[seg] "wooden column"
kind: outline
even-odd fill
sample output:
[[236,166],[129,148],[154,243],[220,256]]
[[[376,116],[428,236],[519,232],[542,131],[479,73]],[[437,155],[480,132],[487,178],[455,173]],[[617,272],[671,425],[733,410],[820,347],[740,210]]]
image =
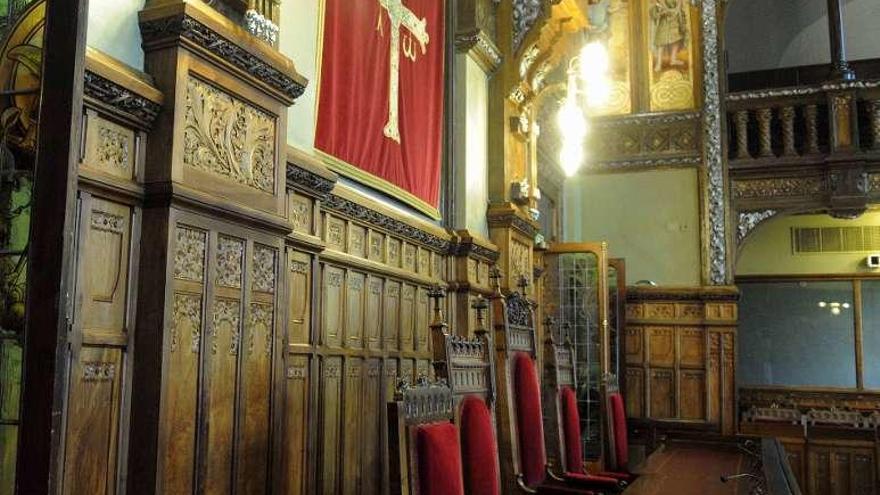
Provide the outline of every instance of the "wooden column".
[[31,221],[36,228],[32,229],[29,243],[28,262],[31,267],[40,267],[29,271],[27,284],[23,390],[17,471],[17,493],[54,493],[58,488],[62,455],[60,442],[63,420],[68,349],[67,342],[73,279],[74,225],[76,180],[82,112],[83,70],[88,8],[88,0],[47,1],[42,87]]
[[832,67],[831,78],[842,80],[854,80],[857,76],[851,67],[850,67],[846,58],[845,39],[846,32],[843,17],[843,8],[841,0],[827,0],[828,10],[829,34],[831,53],[831,61]]

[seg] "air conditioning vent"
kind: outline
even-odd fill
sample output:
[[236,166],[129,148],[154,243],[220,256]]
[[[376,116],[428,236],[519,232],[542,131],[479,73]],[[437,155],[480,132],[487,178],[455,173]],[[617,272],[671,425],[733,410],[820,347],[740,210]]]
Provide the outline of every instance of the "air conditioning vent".
[[880,226],[861,226],[859,227],[793,227],[791,230],[793,253],[798,254],[843,253],[875,252],[880,251]]

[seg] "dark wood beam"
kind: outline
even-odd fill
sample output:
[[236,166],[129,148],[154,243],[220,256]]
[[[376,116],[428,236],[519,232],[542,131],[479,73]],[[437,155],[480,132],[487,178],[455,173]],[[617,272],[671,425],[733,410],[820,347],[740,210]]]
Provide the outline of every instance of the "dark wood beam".
[[72,293],[77,171],[81,127],[83,74],[88,0],[47,0],[42,85],[28,260],[27,301],[21,422],[17,463],[17,494],[44,494],[58,491],[62,453],[61,436],[63,421],[65,380],[68,356],[67,337]]

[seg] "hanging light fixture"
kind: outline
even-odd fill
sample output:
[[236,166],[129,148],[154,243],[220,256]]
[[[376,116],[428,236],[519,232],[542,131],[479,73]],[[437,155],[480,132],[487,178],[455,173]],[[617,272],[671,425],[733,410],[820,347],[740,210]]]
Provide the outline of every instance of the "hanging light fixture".
[[575,175],[582,165],[584,160],[583,144],[589,127],[585,115],[585,109],[598,109],[607,102],[611,86],[608,74],[610,63],[606,46],[602,42],[594,41],[585,44],[579,53],[569,61],[566,94],[557,117],[557,121],[562,139],[559,160],[564,172],[569,177]]

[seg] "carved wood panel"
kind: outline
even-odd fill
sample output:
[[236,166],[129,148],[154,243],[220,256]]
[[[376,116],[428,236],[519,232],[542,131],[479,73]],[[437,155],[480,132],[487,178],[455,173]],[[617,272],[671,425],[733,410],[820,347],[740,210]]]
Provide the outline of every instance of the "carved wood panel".
[[115,494],[118,430],[120,418],[122,360],[122,351],[118,349],[97,347],[83,347],[79,352],[78,360],[71,368],[71,384],[69,388],[68,416],[69,420],[66,433],[67,445],[64,481],[65,493]]
[[311,404],[310,395],[311,385],[310,362],[308,355],[289,355],[286,376],[287,393],[284,420],[284,426],[286,430],[284,446],[284,453],[285,459],[282,480],[282,493],[289,494],[305,493],[308,477],[308,467],[312,464],[308,458],[308,447]]
[[676,415],[676,394],[675,387],[674,370],[668,369],[652,369],[650,373],[650,388],[649,395],[651,399],[650,406],[650,418],[661,419],[674,418]]
[[674,328],[670,327],[646,327],[646,331],[648,336],[649,363],[651,366],[672,367],[676,359],[675,333]]
[[127,368],[132,310],[131,260],[137,244],[132,244],[132,238],[137,236],[136,211],[133,207],[99,198],[81,191],[77,263],[76,306],[70,340],[71,364],[68,374],[67,403],[67,421],[65,431],[64,476],[62,482],[65,493],[85,493],[112,494],[117,492],[117,469],[125,439],[127,420],[125,408],[126,398],[131,392],[125,373]]
[[625,374],[626,410],[629,417],[634,418],[642,418],[644,415],[644,406],[643,399],[645,395],[644,382],[644,370],[640,368],[627,367]]
[[288,257],[288,336],[290,344],[297,345],[307,345],[311,343],[311,326],[312,278],[311,257],[307,254],[290,250]]
[[131,180],[135,178],[137,158],[137,146],[138,138],[134,130],[117,124],[106,119],[93,110],[89,109],[86,112],[85,148],[83,154],[82,167],[120,179]]
[[322,362],[321,377],[321,430],[322,436],[320,444],[321,468],[319,479],[320,493],[337,493],[339,488],[338,479],[338,471],[342,454],[340,434],[340,424],[342,412],[342,357],[325,357]]

